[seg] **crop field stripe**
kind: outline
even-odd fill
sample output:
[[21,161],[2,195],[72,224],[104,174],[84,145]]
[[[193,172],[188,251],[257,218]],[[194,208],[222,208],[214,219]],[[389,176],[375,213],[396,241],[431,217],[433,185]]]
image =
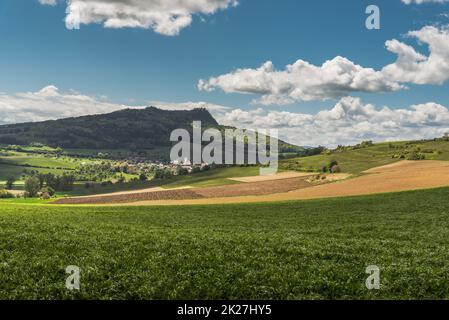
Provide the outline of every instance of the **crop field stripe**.
[[[0,299],[89,299],[343,299],[392,299],[449,298],[449,188],[439,189],[364,197],[279,203],[208,206],[174,207],[84,207],[0,204]],[[69,265],[77,265],[82,269],[81,289],[78,293],[65,290],[65,268]],[[370,291],[365,288],[365,267],[373,264],[381,267],[381,291]]]

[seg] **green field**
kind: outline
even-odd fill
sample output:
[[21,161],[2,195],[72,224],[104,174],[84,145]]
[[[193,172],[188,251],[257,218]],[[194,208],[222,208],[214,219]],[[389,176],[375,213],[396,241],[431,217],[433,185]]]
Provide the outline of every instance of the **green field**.
[[[25,172],[36,171],[40,173],[52,173],[56,175],[61,175],[65,172],[71,171],[75,169],[79,160],[74,158],[53,156],[48,154],[46,155],[41,154],[38,152],[50,151],[46,148],[21,147],[21,151],[8,151],[0,149],[0,182],[5,182],[8,178],[13,177],[17,179],[19,184]],[[22,151],[26,149],[26,153]]]
[[159,182],[158,185],[168,189],[172,188],[176,188],[188,186],[195,187],[210,187],[215,186],[236,184],[240,182],[231,180],[228,178],[255,176],[259,175],[260,171],[259,167],[232,167],[228,168],[219,168],[209,171],[207,171],[185,176],[179,176],[164,180]]
[[332,160],[337,160],[342,170],[349,173],[358,174],[368,169],[389,164],[403,159],[397,158],[393,158],[394,155],[410,152],[414,150],[419,150],[425,154],[427,160],[449,160],[449,141],[420,141],[418,142],[399,142],[375,144],[374,146],[355,150],[350,150],[307,157],[289,159],[280,161],[280,167],[287,170],[310,171],[320,171],[324,166],[328,166]]
[[[427,298],[448,299],[449,293],[449,188],[365,197],[300,202],[211,206],[171,207],[79,207],[40,205],[0,204],[0,299],[202,299],[410,299]],[[73,293],[65,289],[65,269],[69,264],[81,267],[81,291]],[[381,291],[370,291],[365,288],[365,269],[369,264],[381,267]]]
[[[9,178],[14,177],[19,180],[22,179],[22,175],[24,174],[24,170],[29,170],[27,171],[33,170],[42,173],[52,173],[56,175],[60,175],[67,171],[67,170],[48,168],[25,167],[23,166],[11,165],[0,163],[0,184],[1,184]],[[20,184],[20,182],[17,183]]]
[[72,170],[76,168],[76,163],[67,159],[60,159],[51,157],[35,156],[14,156],[12,157],[5,157],[0,159],[2,165],[6,164],[18,166],[34,167],[39,168],[50,168],[57,169],[55,168],[63,169]]

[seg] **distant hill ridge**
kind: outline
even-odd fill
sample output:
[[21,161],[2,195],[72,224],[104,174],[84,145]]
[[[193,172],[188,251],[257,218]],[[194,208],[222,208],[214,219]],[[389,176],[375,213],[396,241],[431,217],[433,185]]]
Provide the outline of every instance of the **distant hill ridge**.
[[[47,121],[5,125],[0,126],[0,144],[15,145],[28,145],[32,143],[40,143],[55,147],[74,149],[126,149],[130,150],[145,149],[152,149],[171,146],[170,135],[173,130],[180,128],[191,130],[193,121],[201,121],[203,128],[217,128],[223,130],[224,126],[220,126],[208,110],[202,108],[193,110],[173,111],[164,110],[153,107],[142,109],[126,109],[106,114],[93,115]],[[302,148],[280,141],[280,149],[286,152],[305,150]]]
[[9,144],[25,145],[37,142],[56,147],[80,149],[150,149],[170,145],[169,137],[171,132],[178,128],[191,129],[193,121],[201,121],[205,127],[215,127],[220,126],[206,109],[199,109],[184,111],[171,111],[163,110],[153,107],[143,109],[126,109],[106,114],[93,115],[39,122],[6,125],[0,126],[0,144]]

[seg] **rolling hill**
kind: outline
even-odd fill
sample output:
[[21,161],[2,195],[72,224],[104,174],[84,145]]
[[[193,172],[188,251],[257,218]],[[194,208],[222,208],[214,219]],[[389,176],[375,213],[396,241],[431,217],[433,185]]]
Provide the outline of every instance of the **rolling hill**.
[[8,144],[27,145],[31,143],[41,143],[55,147],[79,149],[151,149],[170,145],[169,137],[172,130],[179,128],[191,128],[192,121],[201,121],[205,127],[214,127],[219,125],[206,109],[198,109],[190,111],[167,111],[151,107],[145,109],[127,109],[107,114],[86,116],[49,121],[8,125],[0,126],[0,144]]
[[320,154],[307,157],[300,157],[283,160],[280,163],[280,167],[285,170],[303,171],[320,172],[325,167],[329,166],[330,162],[337,161],[340,166],[342,171],[347,173],[358,174],[368,169],[385,165],[403,160],[449,160],[449,139],[445,137],[430,140],[389,142],[374,144],[369,143],[350,147],[340,147],[334,150],[329,150],[325,151]]
[[[203,129],[212,128],[224,129],[206,109],[197,109],[186,111],[167,111],[152,107],[144,109],[127,109],[107,114],[94,115],[39,122],[5,125],[0,126],[0,144],[7,145],[29,145],[35,143],[67,149],[114,150],[122,149],[127,150],[148,150],[171,147],[170,135],[173,130],[181,128],[191,130],[193,121],[201,121]],[[279,141],[280,152],[304,152],[304,148]]]

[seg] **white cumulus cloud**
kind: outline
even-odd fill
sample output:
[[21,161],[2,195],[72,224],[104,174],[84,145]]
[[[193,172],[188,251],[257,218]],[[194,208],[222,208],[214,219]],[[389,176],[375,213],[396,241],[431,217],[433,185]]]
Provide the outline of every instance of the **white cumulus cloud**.
[[426,84],[443,85],[449,78],[449,27],[426,26],[419,30],[408,32],[405,37],[417,40],[419,44],[428,46],[428,55],[420,53],[413,47],[396,39],[386,41],[386,49],[397,55],[396,61],[378,71],[371,68],[358,65],[344,57],[338,56],[319,66],[314,65],[303,60],[299,60],[282,70],[276,70],[272,62],[268,61],[258,68],[241,68],[226,74],[199,80],[197,86],[199,90],[208,91],[220,89],[227,93],[252,94],[260,97],[252,103],[263,105],[285,105],[300,101],[324,100],[340,98],[355,92],[366,92],[371,93],[390,92],[405,89],[409,83],[422,85]]
[[432,26],[426,26],[420,30],[412,31],[407,34],[408,37],[417,39],[419,43],[427,45],[430,52],[428,56],[418,53],[413,47],[395,39],[386,42],[386,48],[391,52],[397,54],[398,58],[396,62],[383,68],[382,73],[390,78],[400,82],[404,82],[418,84],[442,84],[449,79],[449,30],[447,27],[443,28],[439,28]]
[[339,56],[326,62],[319,67],[302,60],[298,60],[293,64],[286,66],[285,70],[276,70],[271,61],[267,62],[257,69],[239,69],[227,74],[205,80],[200,80],[198,84],[199,90],[210,91],[218,88],[228,93],[256,94],[262,97],[254,103],[265,105],[275,104],[279,105],[292,103],[298,101],[324,100],[341,97],[347,95],[351,92],[383,92],[396,91],[403,88],[400,84],[385,77],[382,73],[371,68],[364,68],[343,57]]
[[[179,34],[181,30],[190,25],[195,14],[212,14],[218,11],[234,6],[238,4],[237,0],[112,0],[68,0],[67,7],[66,25],[69,29],[81,24],[90,24],[95,23],[102,24],[108,28],[125,28],[123,27],[151,29],[160,34],[171,36]],[[41,4],[48,5],[55,5],[57,0],[39,0]]]
[[413,105],[408,108],[394,109],[387,107],[377,108],[371,104],[364,104],[359,98],[349,97],[344,97],[331,108],[321,111],[316,114],[297,113],[282,111],[268,111],[261,108],[248,111],[236,109],[217,117],[220,123],[227,125],[255,130],[277,128],[281,138],[299,145],[322,145],[334,147],[340,144],[350,145],[358,143],[364,140],[387,141],[408,140],[439,137],[449,131],[449,110],[444,106],[433,102],[424,104]]

